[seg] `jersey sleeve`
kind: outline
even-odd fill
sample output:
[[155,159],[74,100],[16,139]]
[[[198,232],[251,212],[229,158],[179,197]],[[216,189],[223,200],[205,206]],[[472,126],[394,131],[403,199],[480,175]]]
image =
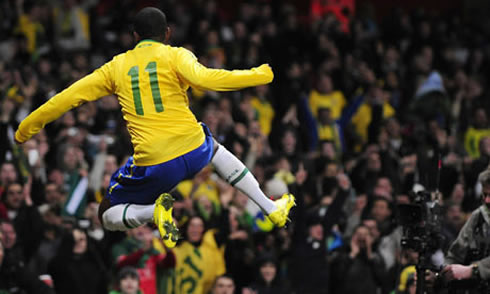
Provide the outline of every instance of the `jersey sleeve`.
[[185,79],[191,86],[206,90],[219,91],[231,91],[270,83],[273,79],[274,76],[272,70],[269,65],[264,64],[258,67],[247,70],[236,70],[210,69],[200,64],[194,54],[188,50],[183,48],[177,48],[175,53],[174,66],[179,75]]
[[46,124],[55,120],[68,111],[86,102],[93,101],[101,97],[114,93],[113,70],[113,61],[110,61],[92,73],[79,80],[60,93],[54,96],[24,119],[19,126],[15,134],[16,141],[23,143],[39,132]]

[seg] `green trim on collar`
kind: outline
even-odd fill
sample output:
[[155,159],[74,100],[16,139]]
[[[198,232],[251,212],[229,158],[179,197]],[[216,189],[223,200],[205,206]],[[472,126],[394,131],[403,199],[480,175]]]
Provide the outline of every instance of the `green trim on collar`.
[[144,40],[140,40],[136,45],[136,47],[138,47],[142,44],[140,43],[146,42],[150,42],[163,44],[161,42],[151,39],[142,39]]

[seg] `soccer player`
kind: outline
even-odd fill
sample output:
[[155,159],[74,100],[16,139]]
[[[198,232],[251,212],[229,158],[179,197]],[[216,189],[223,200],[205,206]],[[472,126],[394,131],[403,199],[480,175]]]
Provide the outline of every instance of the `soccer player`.
[[156,224],[166,246],[172,249],[178,239],[178,230],[172,218],[173,198],[167,193],[181,181],[190,178],[211,162],[221,177],[255,201],[277,227],[285,226],[290,209],[295,205],[294,195],[286,194],[276,201],[268,199],[261,190],[257,181],[240,160],[215,140],[206,126],[198,122],[190,110],[186,92],[189,86],[212,91],[231,91],[271,83],[274,74],[267,64],[248,70],[233,70],[209,69],[200,64],[192,53],[186,49],[167,45],[170,35],[165,14],[157,8],[147,7],[136,14],[134,24],[134,37],[138,42],[135,48],[119,55],[52,98],[28,116],[20,125],[15,134],[16,143],[22,144],[37,133],[47,124],[73,108],[90,101],[112,94],[117,94],[132,142],[135,151],[125,165],[113,174],[106,196],[99,206],[99,217],[104,227],[109,230],[127,230],[152,221]]

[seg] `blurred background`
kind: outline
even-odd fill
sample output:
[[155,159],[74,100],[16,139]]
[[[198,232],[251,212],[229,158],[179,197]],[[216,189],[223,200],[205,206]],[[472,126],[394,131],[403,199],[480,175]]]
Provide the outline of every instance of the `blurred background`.
[[[441,192],[444,208],[438,264],[472,211],[481,204],[477,175],[488,167],[490,158],[490,137],[488,84],[490,53],[489,1],[454,1],[324,0],[298,1],[258,0],[229,1],[41,0],[1,0],[0,11],[0,293],[235,293],[252,294],[275,293],[413,293],[417,252],[400,247],[401,229],[396,219],[397,205],[410,203],[414,187]],[[157,6],[166,13],[172,32],[171,45],[186,47],[208,68],[243,69],[269,62],[276,76],[272,84],[230,93],[203,92],[189,89],[190,106],[199,120],[207,124],[216,138],[246,164],[268,196],[275,197],[291,191],[299,200],[286,229],[277,230],[248,198],[219,179],[210,166],[191,179],[182,183],[172,193],[177,199],[174,211],[184,238],[174,250],[166,250],[152,225],[122,233],[104,231],[97,219],[97,207],[108,187],[110,176],[133,152],[116,96],[105,97],[69,112],[22,146],[13,144],[13,134],[22,119],[55,94],[119,54],[134,47],[131,20],[142,7]],[[440,182],[438,178],[438,158],[441,162]]]

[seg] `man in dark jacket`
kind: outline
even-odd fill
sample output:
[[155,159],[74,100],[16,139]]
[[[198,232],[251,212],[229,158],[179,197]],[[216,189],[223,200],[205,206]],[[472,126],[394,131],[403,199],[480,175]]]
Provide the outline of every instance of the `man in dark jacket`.
[[337,294],[345,293],[356,294],[375,294],[382,290],[383,282],[386,277],[385,266],[382,258],[377,252],[373,250],[373,241],[368,228],[364,225],[360,225],[355,230],[351,239],[350,250],[339,253],[334,259],[331,266],[336,270],[331,272],[331,285],[332,293]]
[[[345,201],[350,192],[351,185],[349,180],[346,175],[340,174],[337,178],[335,199],[326,208],[326,213],[323,214],[324,209],[306,214],[302,197],[298,197],[298,206],[296,212],[294,221],[295,227],[295,234],[293,235],[292,258],[290,266],[291,272],[291,280],[293,288],[297,293],[308,294],[317,294],[328,293],[329,273],[327,259],[327,248],[326,239],[338,219],[342,213],[342,208]],[[302,193],[296,193],[297,196]]]

